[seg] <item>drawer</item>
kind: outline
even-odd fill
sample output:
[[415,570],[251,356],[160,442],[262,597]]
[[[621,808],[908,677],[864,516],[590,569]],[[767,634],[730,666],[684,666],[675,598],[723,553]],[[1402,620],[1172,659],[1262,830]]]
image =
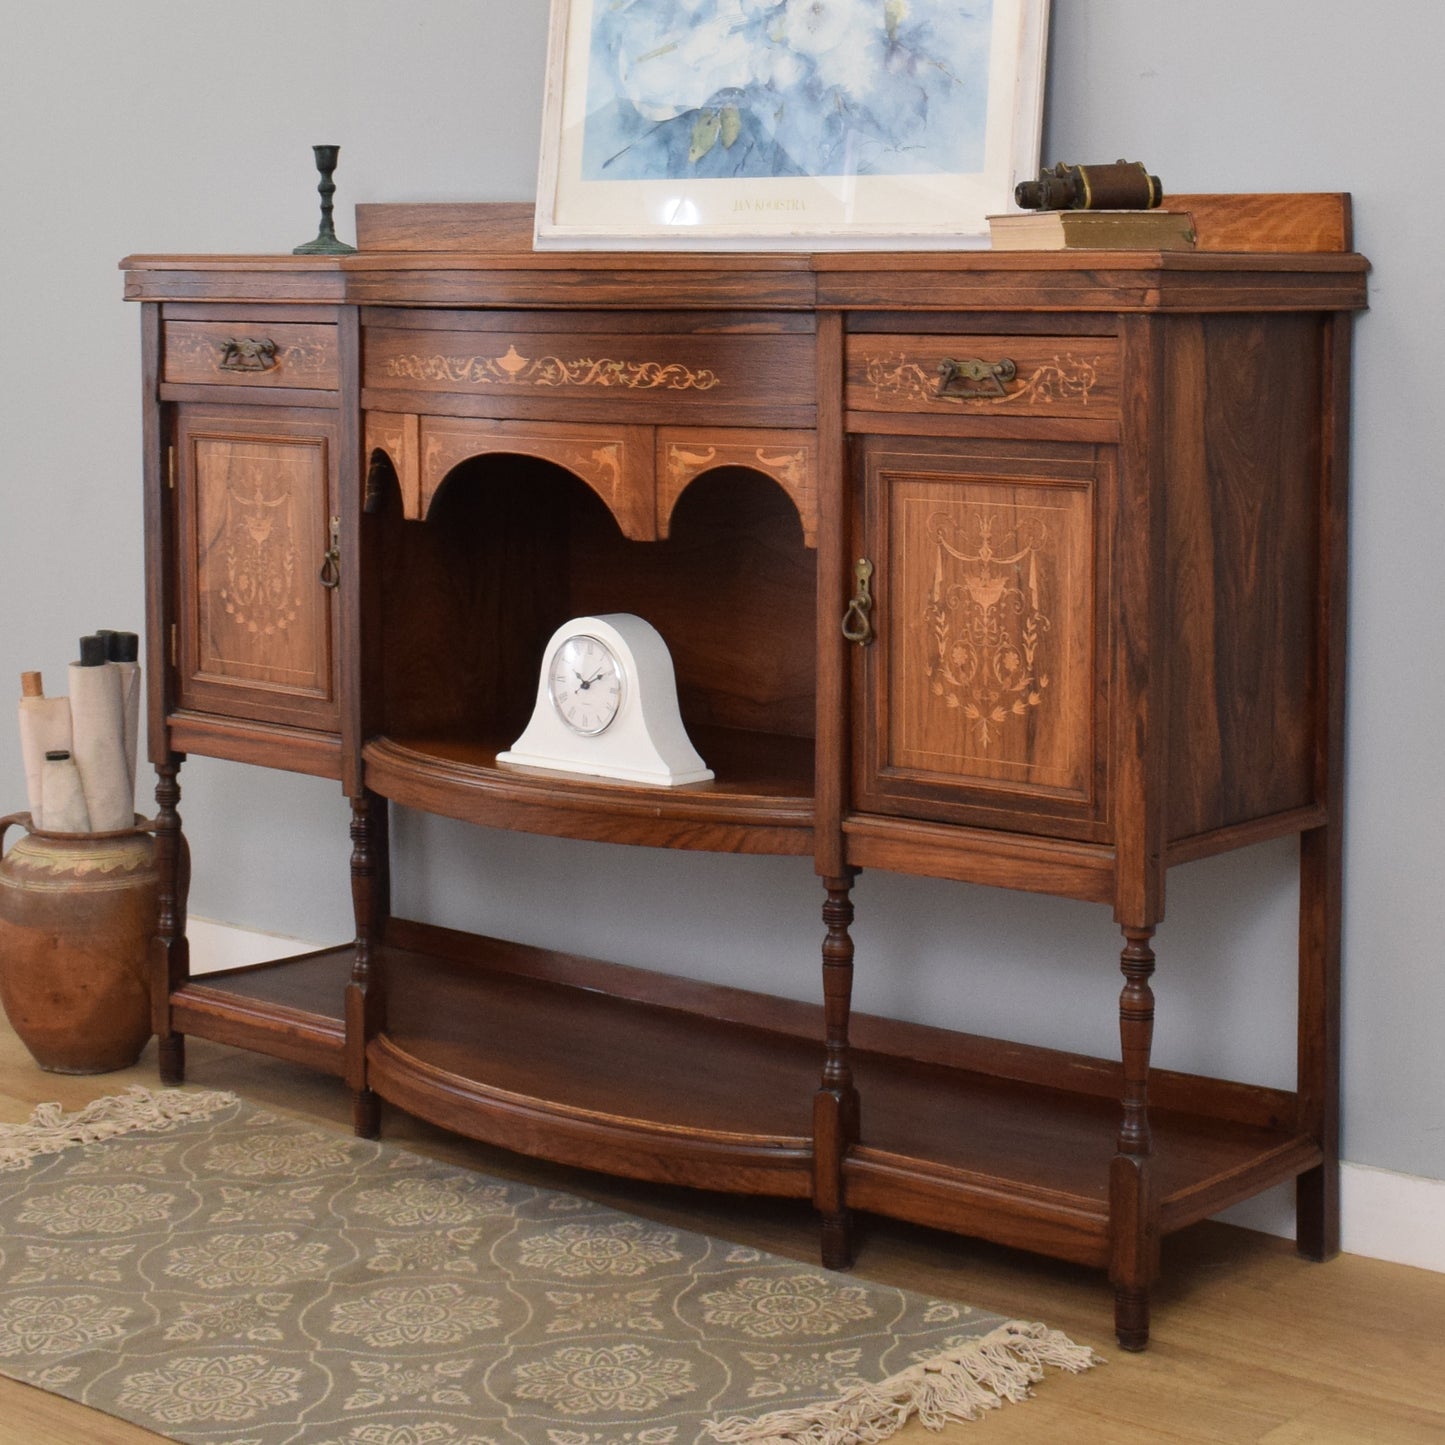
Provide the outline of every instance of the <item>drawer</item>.
[[579,406],[600,416],[625,415],[638,422],[692,421],[698,401],[705,399],[709,413],[734,424],[751,419],[809,425],[816,404],[813,336],[806,334],[690,334],[637,331],[454,330],[371,326],[363,336],[363,381],[369,392],[399,403],[398,394],[447,394],[470,399],[493,414],[505,414],[521,405],[531,415],[577,416]]
[[1120,388],[1120,346],[1116,337],[1052,336],[866,334],[849,337],[846,351],[847,406],[852,411],[942,415],[1006,413],[1014,415],[1112,418],[1118,416]]
[[336,328],[330,325],[235,321],[172,321],[165,323],[162,380],[168,382],[337,390],[339,377]]

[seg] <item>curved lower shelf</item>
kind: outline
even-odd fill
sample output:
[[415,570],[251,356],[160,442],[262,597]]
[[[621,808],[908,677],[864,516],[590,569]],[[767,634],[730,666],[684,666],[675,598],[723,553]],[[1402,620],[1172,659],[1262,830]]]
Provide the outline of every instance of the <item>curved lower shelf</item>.
[[387,948],[384,961],[389,981],[386,1029],[368,1048],[368,1084],[380,1097],[434,1123],[482,1141],[563,1163],[637,1178],[747,1193],[807,1198],[812,1184],[812,1100],[821,1072],[821,1043],[600,990],[561,957],[493,940],[473,940],[467,956],[448,957]]
[[374,738],[363,750],[366,784],[371,790],[404,806],[481,825],[599,841],[710,851],[808,856],[813,850],[815,750],[811,739],[719,729],[693,729],[694,741],[718,776],[711,782],[674,788],[647,787],[541,769],[500,766],[495,759],[511,740],[442,737]]
[[810,1139],[671,1128],[653,1121],[619,1117],[491,1088],[416,1058],[383,1035],[368,1047],[369,1082],[380,1096],[417,1117],[483,1142],[559,1163],[650,1181],[742,1193],[805,1198],[811,1193],[812,1153]]

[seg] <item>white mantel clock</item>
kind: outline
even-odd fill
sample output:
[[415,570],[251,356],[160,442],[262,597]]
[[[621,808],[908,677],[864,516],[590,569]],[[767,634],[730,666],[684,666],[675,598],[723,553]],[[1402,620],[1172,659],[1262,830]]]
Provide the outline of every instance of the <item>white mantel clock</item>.
[[633,614],[618,613],[572,619],[556,630],[544,651],[532,719],[511,749],[497,754],[499,764],[542,768],[665,787],[704,782],[714,777],[691,743],[680,717],[672,659],[663,638],[649,622]]

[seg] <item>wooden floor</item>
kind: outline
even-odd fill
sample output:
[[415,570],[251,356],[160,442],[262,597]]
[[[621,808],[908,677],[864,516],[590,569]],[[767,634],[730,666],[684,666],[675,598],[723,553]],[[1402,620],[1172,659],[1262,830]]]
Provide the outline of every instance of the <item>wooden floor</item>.
[[[872,1219],[867,1224],[857,1273],[872,1279],[1051,1324],[1106,1355],[1107,1365],[1078,1378],[1052,1373],[1031,1401],[934,1435],[914,1423],[895,1438],[902,1445],[1021,1442],[1072,1445],[1171,1445],[1175,1442],[1261,1442],[1265,1445],[1445,1445],[1445,1275],[1347,1256],[1321,1266],[1299,1260],[1289,1243],[1221,1225],[1205,1224],[1166,1241],[1151,1347],[1145,1355],[1124,1355],[1111,1339],[1111,1296],[1100,1274],[908,1226]],[[812,1261],[816,1251],[816,1229],[807,1207],[659,1189],[542,1165],[452,1139],[389,1109],[383,1135],[406,1146],[495,1174],[570,1189],[635,1213]],[[202,1087],[232,1089],[253,1101],[348,1127],[349,1099],[340,1083],[279,1062],[191,1040],[189,1082]],[[140,1445],[163,1438],[21,1385],[0,1379],[0,1441],[5,1445]],[[42,1073],[0,1019],[0,1120],[22,1121],[36,1103],[56,1099],[69,1109],[136,1083],[157,1087],[152,1050],[133,1070],[85,1079]]]

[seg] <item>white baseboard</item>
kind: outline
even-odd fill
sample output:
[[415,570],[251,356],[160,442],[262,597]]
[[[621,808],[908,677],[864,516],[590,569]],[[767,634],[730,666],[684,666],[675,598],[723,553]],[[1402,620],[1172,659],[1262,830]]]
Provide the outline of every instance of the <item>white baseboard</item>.
[[1344,1164],[1342,1168],[1342,1218],[1345,1249],[1349,1252],[1445,1273],[1445,1181],[1406,1175],[1362,1165]]
[[284,936],[265,933],[191,916],[187,922],[187,935],[190,945],[190,967],[193,974],[199,975],[237,967],[248,966],[323,948],[328,945]]
[[[1348,1162],[1341,1163],[1341,1219],[1342,1247],[1345,1252],[1445,1273],[1445,1181],[1413,1176]],[[1295,1238],[1293,1185],[1283,1185],[1223,1212],[1217,1217],[1229,1223],[1286,1238]]]
[[[1445,1273],[1445,1181],[1402,1174],[1351,1163],[1341,1164],[1342,1248],[1350,1253]],[[323,944],[259,932],[193,917],[188,922],[192,972],[198,974],[259,963],[325,947]],[[1230,1223],[1285,1238],[1294,1238],[1293,1185],[1283,1185],[1225,1211],[1216,1217]]]

